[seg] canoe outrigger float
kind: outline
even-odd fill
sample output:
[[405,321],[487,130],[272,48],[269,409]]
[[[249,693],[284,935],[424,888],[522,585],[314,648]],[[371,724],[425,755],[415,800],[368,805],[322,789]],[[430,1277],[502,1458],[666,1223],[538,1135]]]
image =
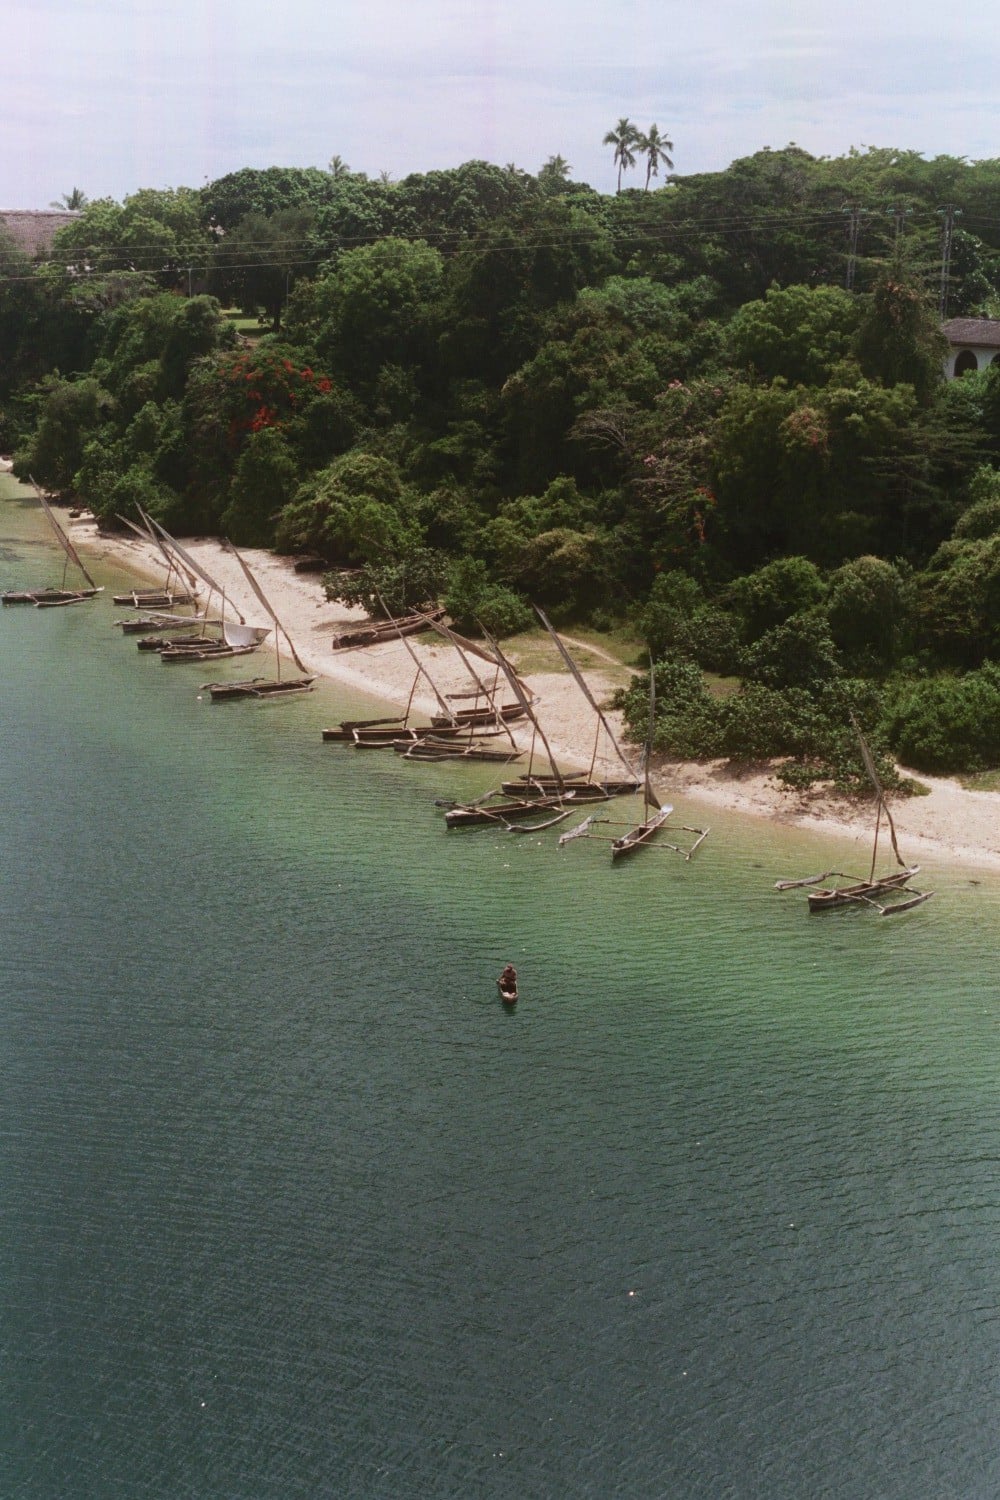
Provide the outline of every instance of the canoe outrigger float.
[[[919,866],[907,866],[900,853],[895,828],[871,751],[852,712],[850,719],[858,741],[865,770],[876,792],[877,808],[871,867],[867,879],[831,871],[802,879],[777,881],[775,888],[781,891],[815,886],[832,878],[847,881],[847,884],[826,886],[808,892],[807,899],[810,913],[846,906],[869,907],[882,916],[897,914],[910,910],[930,899],[933,892],[921,892],[910,886],[909,881],[919,873]],[[889,826],[892,849],[900,869],[879,876],[875,874],[882,815]]]

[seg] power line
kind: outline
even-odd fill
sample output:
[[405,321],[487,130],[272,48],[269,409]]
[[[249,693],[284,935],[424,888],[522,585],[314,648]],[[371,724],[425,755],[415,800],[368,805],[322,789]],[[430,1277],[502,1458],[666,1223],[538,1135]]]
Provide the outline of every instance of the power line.
[[[113,247],[96,245],[64,247],[33,263],[31,271],[24,275],[0,274],[0,280],[9,283],[33,282],[42,270],[71,270],[87,260],[102,262],[99,273],[93,264],[85,265],[80,274],[108,274],[118,271],[154,274],[233,274],[253,270],[302,270],[320,267],[344,251],[393,239],[482,255],[530,254],[537,251],[579,248],[607,239],[645,246],[684,243],[713,234],[723,237],[764,234],[786,229],[840,230],[844,212],[850,212],[847,264],[848,289],[853,288],[863,210],[856,204],[841,210],[786,210],[753,214],[717,214],[691,219],[641,222],[623,228],[597,223],[542,235],[516,236],[515,229],[504,226],[512,239],[497,242],[495,229],[473,231],[444,230],[433,232],[337,236],[334,244],[317,249],[314,239],[288,241],[277,258],[225,261],[225,246],[202,247],[206,259],[196,261],[189,246],[167,251],[162,243]],[[930,227],[935,217],[934,210],[892,210],[897,244],[901,233],[904,213],[909,222]],[[233,253],[253,257],[255,249],[274,253],[274,241],[245,241],[233,246]],[[949,266],[954,218],[960,211],[951,206],[944,243]],[[1000,230],[1000,220],[974,218],[968,224]]]

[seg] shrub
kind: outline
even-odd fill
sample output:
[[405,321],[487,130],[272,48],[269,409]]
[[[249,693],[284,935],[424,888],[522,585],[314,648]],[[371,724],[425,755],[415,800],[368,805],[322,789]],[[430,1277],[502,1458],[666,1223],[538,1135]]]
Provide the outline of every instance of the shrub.
[[[654,750],[682,759],[709,759],[721,753],[719,704],[707,693],[701,671],[689,661],[673,656],[655,662],[656,713],[654,733]],[[618,690],[612,701],[614,706],[622,710],[626,733],[633,742],[645,743],[649,726],[649,676],[633,677],[629,688]]]
[[823,601],[826,590],[817,566],[804,557],[792,556],[777,559],[754,572],[739,579],[731,586],[730,595],[733,606],[744,622],[747,637],[751,642],[796,614],[802,613]]
[[944,676],[903,686],[888,714],[887,727],[890,743],[903,762],[927,773],[969,772],[993,767],[1000,763],[1000,667],[989,662],[984,668],[959,677]]
[[743,686],[740,692],[721,702],[721,742],[724,753],[735,759],[765,759],[789,755],[801,757],[814,756],[821,745],[820,725],[814,697],[800,687],[779,690],[758,683]]
[[841,671],[839,656],[824,619],[817,616],[798,615],[768,631],[742,653],[741,664],[744,676],[751,681],[772,689],[817,688],[837,677]]
[[891,664],[898,654],[910,616],[906,582],[896,566],[877,557],[864,556],[847,563],[832,575],[826,608],[830,632],[835,644],[855,660],[867,659],[885,665]]
[[327,598],[351,605],[364,607],[371,617],[381,617],[387,609],[390,616],[395,616],[436,603],[444,589],[447,575],[447,559],[439,552],[425,548],[418,548],[402,559],[381,564],[369,564],[357,570],[334,571],[324,576],[323,583]]
[[449,571],[444,603],[446,609],[457,629],[467,634],[479,635],[484,627],[491,635],[501,638],[530,628],[535,620],[528,603],[512,590],[493,581],[485,563],[478,559],[468,558],[455,562]]
[[706,605],[683,623],[677,631],[676,650],[692,659],[704,670],[725,675],[734,675],[739,672],[742,659],[742,650],[738,626],[732,615],[721,609]]

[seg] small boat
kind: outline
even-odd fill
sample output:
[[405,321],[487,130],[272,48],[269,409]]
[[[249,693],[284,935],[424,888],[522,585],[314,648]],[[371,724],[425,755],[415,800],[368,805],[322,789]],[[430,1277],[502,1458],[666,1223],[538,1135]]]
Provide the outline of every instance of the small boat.
[[649,688],[649,718],[643,758],[643,784],[644,816],[642,822],[630,828],[622,835],[613,839],[611,843],[612,860],[631,853],[652,840],[666,822],[673,810],[669,804],[661,805],[652,788],[649,771],[655,727],[655,667],[650,659]]
[[199,615],[177,615],[153,613],[113,621],[114,626],[122,631],[123,635],[139,635],[152,631],[169,632],[189,630],[196,626],[203,629],[209,626],[221,628],[222,619],[216,618],[211,620]]
[[[204,643],[196,641],[185,647],[175,640],[167,649],[152,645],[146,649],[159,649],[163,661],[202,660],[222,655],[240,655],[257,649],[271,629],[248,626],[242,613],[228,600],[223,588],[188,551],[155,520],[140,508],[140,514],[146,528],[160,547],[167,562],[177,570],[178,576],[186,575],[194,591],[198,579],[208,588],[208,602],[217,594],[220,602],[220,617],[217,621],[195,615],[190,621],[200,636],[206,625],[219,626],[223,639]],[[234,625],[226,616],[234,612],[239,623]]]
[[331,644],[333,650],[363,647],[397,639],[401,636],[417,633],[430,629],[435,620],[443,618],[444,610],[438,609],[430,612],[416,612],[401,617],[370,621],[364,625],[342,631],[333,637]]
[[[640,823],[626,826],[625,832],[617,836],[594,831],[596,824],[614,825],[611,819],[592,814],[559,838],[559,847],[579,838],[610,842],[612,860],[626,856],[657,839],[663,830],[677,826],[685,834],[695,835],[693,842],[678,843],[662,840],[658,845],[662,850],[678,854],[689,861],[708,835],[710,829],[667,823],[674,809],[670,804],[661,805],[652,787],[649,770],[655,723],[655,694],[654,667],[651,661],[649,689],[649,721],[643,755],[643,817]],[[634,775],[615,780],[567,779],[567,792],[574,792],[579,800],[594,800],[599,793],[606,798],[632,793],[640,789],[633,779]],[[624,766],[629,764],[618,750]]]
[[393,717],[365,720],[353,720],[343,721],[336,727],[329,727],[322,730],[321,738],[327,742],[355,743],[355,732],[359,730],[371,730],[378,729],[384,731],[392,738],[406,733],[406,720],[404,716],[391,716]]
[[492,805],[482,802],[449,806],[445,812],[445,822],[448,829],[458,829],[477,826],[507,827],[513,822],[536,816],[541,811],[550,809],[562,812],[565,808],[566,799],[558,794],[548,797],[540,797],[497,801]]
[[518,999],[517,976],[512,966],[508,966],[497,979],[498,990],[502,1002],[506,1005],[514,1005]]
[[161,661],[167,664],[182,662],[201,662],[244,655],[256,652],[270,633],[269,628],[222,622],[222,639],[203,643],[181,644],[176,642],[150,649],[158,649]]
[[[86,601],[95,597],[104,590],[95,583],[37,483],[32,481],[37,497],[64,553],[63,573],[60,587],[44,587],[25,590],[6,591],[1,597],[3,605],[32,605],[37,608],[59,607]],[[86,587],[66,588],[66,571],[71,561],[86,580]]]
[[258,678],[229,683],[220,682],[202,684],[202,691],[208,691],[213,702],[221,702],[239,698],[260,698],[293,695],[312,690],[315,680],[313,676],[275,680]]
[[[508,763],[515,760],[523,753],[518,747],[509,745],[483,744],[478,736],[470,739],[468,735],[454,739],[440,738],[432,734],[414,741],[406,740],[397,740],[392,743],[395,752],[407,759],[429,761],[452,759],[477,760],[491,762]],[[495,734],[489,734],[481,738],[494,739]]]
[[[203,689],[208,691],[213,702],[225,702],[237,699],[259,699],[267,697],[290,696],[312,691],[316,676],[307,674],[307,669],[300,659],[292,641],[255,576],[236,548],[228,545],[258,600],[272,619],[275,639],[276,674],[273,679],[254,678],[228,682],[203,683]],[[281,678],[281,642],[282,636],[295,664],[304,675],[297,678]],[[240,627],[245,630],[251,627]]]
[[431,724],[434,729],[450,726],[457,723],[462,727],[483,726],[500,722],[504,723],[513,722],[528,716],[528,710],[521,702],[495,705],[491,704],[456,710],[450,714],[432,717]]
[[[631,795],[641,790],[642,784],[638,779],[624,778],[593,779],[586,773],[566,772],[561,781],[567,790],[588,792],[594,795],[611,797]],[[535,774],[526,774],[514,780],[501,782],[501,790],[505,795],[516,796],[546,795],[558,791],[558,784],[552,776]]]
[[329,742],[340,742],[350,744],[362,749],[396,748],[397,743],[414,744],[432,735],[436,738],[462,737],[467,741],[470,731],[464,726],[445,725],[435,729],[430,725],[406,725],[400,720],[368,724],[349,721],[344,721],[339,728],[330,728],[322,730],[322,740]]
[[62,606],[85,601],[96,596],[101,590],[97,588],[92,589],[68,590],[49,588],[32,590],[4,592],[1,602],[5,605],[29,604],[39,608]]
[[[872,754],[853,713],[849,716],[858,742],[865,771],[876,792],[877,806],[870,872],[866,879],[831,871],[797,880],[784,880],[776,883],[775,889],[786,890],[815,886],[834,877],[845,880],[848,884],[823,886],[806,894],[810,913],[848,906],[870,907],[883,916],[902,913],[926,902],[934,892],[920,892],[908,884],[919,872],[919,866],[907,866],[900,853],[895,828]],[[883,815],[889,827],[891,844],[899,869],[877,876],[878,845]]]
[[190,592],[174,592],[163,589],[151,589],[147,590],[134,590],[128,593],[113,595],[113,603],[117,606],[128,606],[141,609],[171,609],[180,605],[190,605],[196,603],[196,597]]
[[908,882],[919,873],[919,866],[911,866],[871,880],[807,892],[807,900],[810,913],[851,904],[869,904],[878,907],[881,915],[893,914],[910,909],[929,899],[931,893],[912,892],[913,899],[894,901],[889,905],[882,906],[877,898],[899,892],[906,894],[909,890]]
[[[630,795],[642,789],[643,781],[619,744],[605,713],[594,697],[581,671],[543,610],[535,604],[535,611],[596,717],[595,737],[590,767],[587,772],[564,773],[561,779],[567,785],[586,784],[602,791],[609,797]],[[625,776],[595,778],[595,774],[602,733],[624,769]],[[545,790],[552,790],[552,778],[543,776],[522,777]],[[505,784],[504,791],[513,791],[514,784]]]
[[624,834],[612,840],[611,847],[612,860],[630,853],[643,844],[651,840],[673,812],[673,807],[669,804],[660,805],[651,811],[647,803],[647,815],[641,823],[631,828]]
[[142,636],[136,643],[139,652],[156,652],[161,653],[169,648],[180,650],[222,650],[225,644],[220,637],[207,634],[202,632],[170,636],[161,634]]
[[179,606],[196,606],[198,602],[197,576],[183,565],[179,555],[168,543],[167,534],[157,530],[149,517],[138,507],[143,522],[141,526],[119,514],[118,519],[144,542],[150,544],[159,552],[166,569],[166,578],[161,586],[141,589],[137,588],[113,596],[114,605],[161,611]]

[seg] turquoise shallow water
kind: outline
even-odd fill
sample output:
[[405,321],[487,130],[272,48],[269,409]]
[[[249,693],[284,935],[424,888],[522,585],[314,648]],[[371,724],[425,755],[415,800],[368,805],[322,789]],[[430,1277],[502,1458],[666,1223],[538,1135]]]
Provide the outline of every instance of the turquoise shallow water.
[[[890,923],[852,912],[809,918],[801,897],[773,893],[774,879],[834,862],[828,842],[713,813],[712,835],[691,866],[650,851],[613,870],[605,846],[444,828],[433,798],[486,785],[485,774],[323,745],[319,730],[358,702],[328,687],[296,703],[213,705],[196,697],[201,668],[165,668],[119,636],[108,599],[65,610],[4,609],[0,623],[0,1046],[4,1083],[0,1103],[0,1495],[7,1497],[569,1497],[993,1497],[1000,1491],[997,1372],[1000,1319],[1000,1004],[996,991],[998,882],[960,869],[933,870],[934,902]],[[0,586],[31,581],[44,548],[30,507],[0,507]],[[522,1000],[511,1015],[500,1009],[493,979],[508,956],[520,967]]]

